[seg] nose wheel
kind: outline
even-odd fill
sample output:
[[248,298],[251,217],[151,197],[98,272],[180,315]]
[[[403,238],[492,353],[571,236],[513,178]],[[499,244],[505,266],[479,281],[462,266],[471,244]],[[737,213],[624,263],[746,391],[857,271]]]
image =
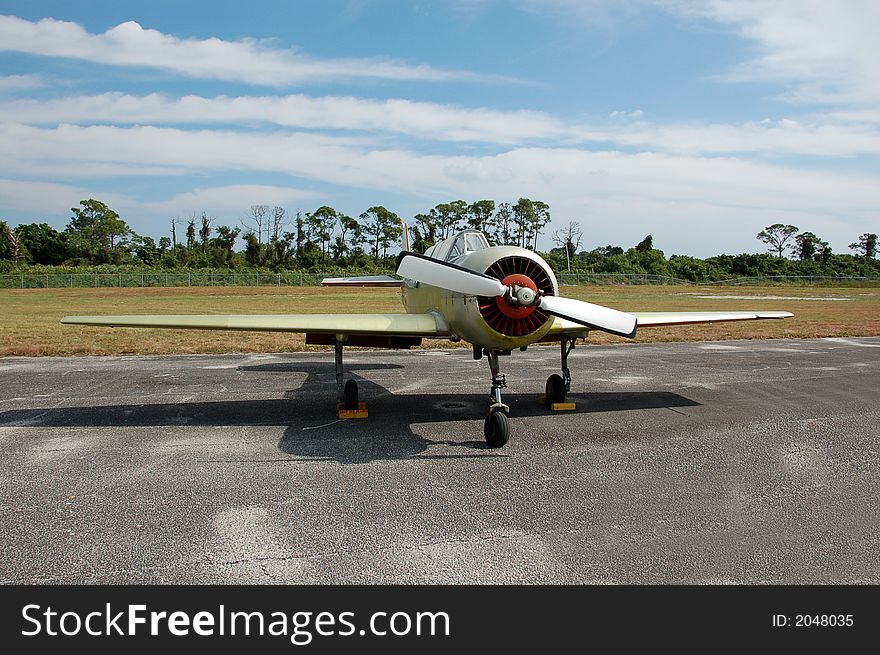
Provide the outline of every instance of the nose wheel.
[[506,380],[500,369],[498,358],[500,352],[487,350],[486,354],[489,361],[492,378],[492,386],[490,392],[491,403],[484,425],[484,435],[488,445],[495,448],[504,446],[509,441],[510,431],[508,413],[509,407],[502,402],[501,390],[506,387]]
[[492,407],[489,411],[484,423],[484,433],[487,444],[494,448],[502,447],[508,442],[510,434],[510,428],[509,419],[504,409]]

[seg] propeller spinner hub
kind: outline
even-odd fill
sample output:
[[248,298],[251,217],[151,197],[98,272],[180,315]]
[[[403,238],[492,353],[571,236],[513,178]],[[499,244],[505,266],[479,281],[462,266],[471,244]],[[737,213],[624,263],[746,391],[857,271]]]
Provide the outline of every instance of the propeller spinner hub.
[[520,319],[529,315],[536,309],[534,304],[538,290],[534,281],[528,276],[521,274],[510,274],[500,281],[511,290],[507,294],[495,298],[496,304],[503,314],[509,318]]
[[529,306],[533,304],[537,295],[535,291],[528,287],[512,287],[512,295],[521,306]]

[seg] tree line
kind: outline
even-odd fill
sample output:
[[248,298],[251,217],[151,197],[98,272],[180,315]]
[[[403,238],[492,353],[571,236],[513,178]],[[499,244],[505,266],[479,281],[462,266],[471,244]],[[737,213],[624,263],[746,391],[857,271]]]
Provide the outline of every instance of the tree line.
[[[373,206],[354,218],[326,204],[307,214],[297,210],[292,217],[282,206],[252,205],[236,226],[221,225],[205,211],[186,220],[171,219],[168,235],[157,239],[137,234],[111,207],[99,200],[88,198],[72,209],[67,227],[59,232],[46,223],[21,224],[12,229],[6,221],[0,221],[0,259],[8,263],[77,266],[116,265],[140,265],[167,268],[252,268],[322,270],[329,266],[344,268],[389,267],[391,254],[400,243],[403,229],[400,216],[382,206]],[[515,204],[484,199],[471,203],[460,200],[444,203],[414,217],[410,226],[411,248],[420,252],[464,228],[482,230],[493,243],[515,244],[535,249],[540,235],[551,220],[547,203],[521,197]],[[235,248],[239,239],[244,243],[241,249]]]
[[[0,270],[17,270],[30,265],[81,267],[109,265],[170,269],[190,268],[296,270],[316,272],[331,269],[375,271],[393,269],[393,256],[402,240],[401,217],[382,206],[372,206],[354,218],[326,204],[310,212],[296,211],[292,216],[283,207],[253,204],[234,226],[220,224],[206,212],[170,221],[168,234],[159,238],[139,235],[105,202],[88,198],[72,209],[67,227],[59,232],[46,223],[19,224],[12,229],[6,221],[0,221]],[[837,254],[816,234],[780,222],[766,227],[755,237],[769,248],[767,253],[716,256],[703,259],[680,255],[667,256],[655,247],[651,234],[631,248],[609,245],[582,251],[583,235],[579,223],[573,220],[550,235],[556,247],[543,254],[556,271],[651,274],[697,281],[706,281],[745,276],[880,276],[880,265],[877,260],[878,235],[862,233],[850,247],[854,254]],[[550,207],[544,202],[521,197],[515,204],[484,199],[470,203],[460,200],[440,204],[410,220],[410,249],[419,252],[465,228],[483,231],[492,244],[511,244],[537,250],[538,239],[550,223]]]

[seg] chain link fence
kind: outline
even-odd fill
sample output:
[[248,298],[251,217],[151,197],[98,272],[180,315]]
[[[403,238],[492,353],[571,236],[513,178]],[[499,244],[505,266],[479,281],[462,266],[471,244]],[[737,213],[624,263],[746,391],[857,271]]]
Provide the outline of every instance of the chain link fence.
[[[214,272],[208,273],[186,272],[154,272],[39,274],[10,274],[0,275],[0,288],[9,289],[111,288],[247,286],[319,286],[324,277],[346,276],[346,273],[320,274],[289,271],[276,273]],[[783,276],[743,277],[719,281],[695,282],[677,278],[650,274],[574,273],[558,273],[557,277],[560,285],[725,285],[729,286],[746,285],[791,285],[880,286],[880,277]]]
[[247,273],[229,272],[197,273],[130,272],[124,273],[24,274],[0,275],[0,288],[12,289],[81,288],[195,287],[234,286],[318,286],[325,275],[297,272],[269,273]]

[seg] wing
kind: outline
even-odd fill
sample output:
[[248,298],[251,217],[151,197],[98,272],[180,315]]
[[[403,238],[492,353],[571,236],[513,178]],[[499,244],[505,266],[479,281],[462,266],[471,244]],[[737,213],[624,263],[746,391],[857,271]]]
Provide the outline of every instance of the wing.
[[324,278],[321,283],[322,286],[347,286],[370,287],[398,287],[402,284],[403,280],[386,275],[379,275],[375,276],[363,276],[332,278]]
[[[782,319],[792,317],[792,313],[785,311],[764,311],[756,312],[737,311],[733,312],[631,312],[637,319],[637,328],[677,325],[768,319]],[[585,330],[582,325],[557,317],[548,334],[575,334],[579,335]]]
[[279,314],[257,315],[138,315],[96,316],[66,316],[60,323],[69,324],[120,327],[263,331],[378,336],[443,337],[451,335],[448,326],[439,314],[426,313],[422,314]]
[[780,319],[792,317],[792,313],[785,311],[763,311],[757,312],[736,311],[732,312],[632,312],[638,318],[638,327],[650,327],[689,324],[725,322],[747,320]]

